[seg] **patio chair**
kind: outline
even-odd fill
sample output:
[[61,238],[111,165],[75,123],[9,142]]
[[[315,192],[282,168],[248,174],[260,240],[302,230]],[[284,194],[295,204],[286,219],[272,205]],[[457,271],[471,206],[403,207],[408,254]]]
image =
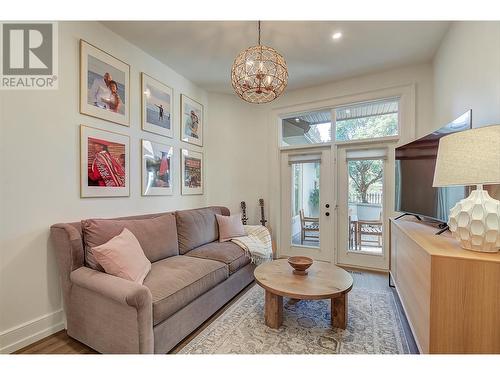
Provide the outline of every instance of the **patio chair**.
[[[378,220],[358,220],[356,223],[357,228],[356,229],[357,241],[356,245],[361,249],[362,245],[362,242],[375,243],[380,247],[382,246],[382,233],[383,222],[382,217],[383,215],[381,210]],[[362,235],[378,237],[375,239],[377,240],[363,239]]]
[[318,232],[319,235],[319,217],[305,217],[304,214],[303,209],[298,212],[300,213],[301,231],[301,244],[303,244],[306,239],[307,238],[311,238],[315,240],[319,240],[319,236],[315,235],[308,235],[307,232]]

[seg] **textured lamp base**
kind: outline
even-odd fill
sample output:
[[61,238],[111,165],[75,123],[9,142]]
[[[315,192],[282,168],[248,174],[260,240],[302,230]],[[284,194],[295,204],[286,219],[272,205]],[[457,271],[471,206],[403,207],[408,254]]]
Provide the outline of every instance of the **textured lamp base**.
[[487,191],[479,189],[471,192],[469,197],[458,202],[451,210],[448,225],[453,235],[460,243],[463,248],[469,250],[485,252],[497,252],[500,247],[500,201],[490,197]]

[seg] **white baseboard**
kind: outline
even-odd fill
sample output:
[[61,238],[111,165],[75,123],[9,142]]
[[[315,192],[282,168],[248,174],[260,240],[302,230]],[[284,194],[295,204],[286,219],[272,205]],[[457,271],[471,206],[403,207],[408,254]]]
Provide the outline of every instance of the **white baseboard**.
[[64,314],[62,309],[45,315],[9,329],[3,332],[0,332],[0,353],[6,354],[11,353],[61,330],[65,328],[64,319]]

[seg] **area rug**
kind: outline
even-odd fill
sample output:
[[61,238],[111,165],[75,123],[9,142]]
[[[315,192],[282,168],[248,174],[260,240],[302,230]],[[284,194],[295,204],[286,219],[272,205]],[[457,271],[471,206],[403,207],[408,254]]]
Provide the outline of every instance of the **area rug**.
[[409,353],[409,346],[397,310],[393,294],[389,292],[354,287],[348,296],[348,325],[345,330],[331,327],[330,322],[330,300],[292,302],[284,297],[283,324],[277,331],[264,325],[264,290],[255,284],[250,290],[183,348],[179,352],[179,354],[400,354]]

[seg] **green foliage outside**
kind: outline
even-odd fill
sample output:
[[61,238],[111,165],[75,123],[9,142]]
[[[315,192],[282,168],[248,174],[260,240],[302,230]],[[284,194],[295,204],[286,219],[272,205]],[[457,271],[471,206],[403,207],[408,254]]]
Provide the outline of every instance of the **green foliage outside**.
[[349,181],[349,192],[354,192],[354,196],[350,196],[350,201],[368,203],[367,195],[374,186],[379,185],[378,183],[382,181],[383,175],[383,164],[382,160],[358,160],[354,161],[349,161],[348,165]]
[[[336,141],[343,141],[377,138],[396,135],[398,130],[398,113],[392,114],[365,117],[353,119],[336,121]],[[381,160],[361,160],[349,162],[348,169],[349,177],[349,201],[356,202],[368,203],[368,194],[373,192],[375,193],[380,191],[383,174],[383,164]],[[319,208],[319,187],[315,186],[311,191],[309,195],[309,201],[311,209]],[[308,135],[319,141],[320,137],[320,133],[316,127],[311,127]],[[316,175],[319,181],[319,164]]]
[[398,114],[389,114],[385,115],[373,116],[347,120],[337,121],[336,126],[336,137],[337,141],[344,141],[362,139],[376,138],[395,135],[397,134],[398,120]]
[[[339,141],[376,138],[397,135],[398,125],[398,114],[389,114],[385,115],[374,116],[338,121],[336,125],[336,139]],[[381,160],[360,160],[349,162],[348,171],[350,177],[349,182],[350,200],[364,203],[368,203],[367,195],[371,192],[376,192],[376,187],[379,187],[383,177],[383,164]]]
[[320,164],[316,162],[315,167],[315,173],[314,188],[310,190],[309,197],[309,202],[311,211],[316,213],[319,209],[320,190],[319,190],[320,168]]
[[319,208],[319,189],[316,185],[310,192],[309,197],[309,201],[311,209],[316,210]]

